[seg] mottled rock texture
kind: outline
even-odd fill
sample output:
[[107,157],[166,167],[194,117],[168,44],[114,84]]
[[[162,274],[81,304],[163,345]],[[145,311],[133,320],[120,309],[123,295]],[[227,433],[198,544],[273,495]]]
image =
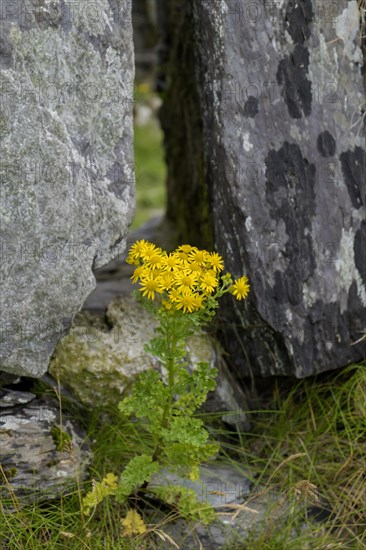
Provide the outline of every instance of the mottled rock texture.
[[1,165],[1,204],[0,208],[1,284],[0,368],[5,371],[37,377],[46,371],[54,346],[70,325],[74,316],[95,286],[92,269],[104,265],[124,250],[124,239],[134,210],[134,185],[132,139],[132,97],[134,69],[131,15],[131,3],[127,0],[64,1],[32,0],[1,1],[0,79],[1,93],[0,122]]
[[365,340],[356,344],[366,326],[366,231],[365,208],[366,163],[364,119],[365,97],[361,32],[366,17],[356,1],[314,2],[307,0],[254,1],[194,0],[167,2],[161,0],[160,5],[166,48],[166,102],[162,118],[165,129],[169,168],[169,217],[177,219],[182,239],[202,245],[214,244],[224,257],[227,269],[236,277],[247,272],[253,286],[247,303],[229,301],[224,312],[223,339],[240,376],[285,374],[303,377],[337,367],[365,356]]
[[[76,489],[78,484],[86,478],[91,456],[90,450],[85,440],[85,433],[64,410],[60,419],[60,403],[50,395],[40,398],[29,392],[0,388],[0,460],[2,468],[0,487],[0,497],[5,509],[14,508],[14,494],[19,501],[18,505],[31,504],[53,499]],[[5,484],[4,475],[9,482]]]

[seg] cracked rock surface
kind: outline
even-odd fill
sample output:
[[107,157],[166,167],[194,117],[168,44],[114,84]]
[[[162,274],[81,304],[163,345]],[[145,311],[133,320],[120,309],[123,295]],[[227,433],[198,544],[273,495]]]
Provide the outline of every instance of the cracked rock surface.
[[85,439],[85,433],[69,415],[64,412],[61,427],[59,405],[57,400],[48,396],[39,399],[31,392],[12,389],[0,388],[0,462],[2,470],[0,485],[0,497],[6,510],[12,508],[12,494],[16,497],[19,504],[23,505],[45,501],[58,497],[75,489],[80,481],[86,478],[91,454]]

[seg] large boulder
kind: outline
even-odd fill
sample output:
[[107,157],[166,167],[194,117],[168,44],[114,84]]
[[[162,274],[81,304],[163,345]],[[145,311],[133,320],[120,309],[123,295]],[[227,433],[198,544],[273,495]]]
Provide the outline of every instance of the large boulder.
[[1,90],[0,127],[1,153],[1,202],[0,206],[1,286],[0,370],[36,377],[47,371],[49,358],[57,342],[65,333],[87,296],[96,287],[92,269],[103,265],[125,250],[124,239],[134,211],[134,185],[132,123],[134,65],[130,0],[96,0],[91,3],[37,0],[1,2],[0,78]]
[[366,224],[365,205],[366,167],[364,116],[365,92],[362,71],[364,61],[360,36],[364,33],[365,11],[356,0],[313,4],[310,0],[288,0],[276,2],[204,1],[171,2],[160,0],[160,20],[164,30],[166,78],[166,99],[162,119],[165,128],[169,176],[169,217],[177,220],[182,239],[198,245],[215,246],[224,257],[227,269],[236,277],[246,272],[251,280],[251,296],[243,304],[230,299],[224,312],[223,339],[240,376],[292,375],[300,378],[338,367],[365,356],[366,300]]

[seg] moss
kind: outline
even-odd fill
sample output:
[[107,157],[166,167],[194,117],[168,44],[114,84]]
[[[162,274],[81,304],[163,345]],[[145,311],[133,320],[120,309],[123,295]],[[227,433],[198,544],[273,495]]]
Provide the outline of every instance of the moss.
[[59,426],[55,425],[53,426],[52,426],[50,431],[51,435],[56,447],[57,451],[61,452],[70,450],[72,441],[71,436],[62,430]]
[[106,320],[91,314],[80,314],[75,321],[68,335],[58,343],[50,366],[50,373],[57,378],[85,405],[91,406],[97,403],[107,407],[117,405],[137,374],[153,365],[153,359],[143,351],[143,344],[154,335],[154,323],[133,297],[113,301],[109,306]]
[[61,382],[70,389],[75,396],[82,402],[86,404],[91,404],[100,398],[107,404],[117,403],[123,393],[116,388],[117,385],[122,391],[129,378],[119,371],[124,360],[105,346],[101,345],[99,349],[93,349],[92,344],[88,344],[83,338],[93,338],[93,332],[88,334],[84,332],[77,338],[75,334],[66,337],[57,346],[54,358],[51,363],[50,371],[54,376],[59,377]]

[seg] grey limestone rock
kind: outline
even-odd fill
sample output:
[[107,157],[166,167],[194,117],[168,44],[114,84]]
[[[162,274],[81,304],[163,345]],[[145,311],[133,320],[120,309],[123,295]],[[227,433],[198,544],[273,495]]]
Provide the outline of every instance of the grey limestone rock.
[[75,489],[80,481],[86,478],[91,455],[82,430],[70,416],[64,412],[61,425],[58,400],[49,397],[39,398],[29,392],[2,388],[0,392],[0,462],[1,466],[0,495],[5,510],[12,508],[14,495],[18,500],[18,504],[36,503],[58,497]]
[[[162,486],[181,486],[194,492],[201,503],[206,503],[213,507],[217,515],[213,523],[206,526],[197,522],[180,519],[165,523],[164,531],[181,550],[188,550],[192,548],[219,549],[236,549],[251,548],[251,542],[257,541],[262,533],[286,531],[287,524],[291,524],[294,535],[299,531],[313,537],[316,545],[317,536],[314,532],[314,521],[325,522],[332,513],[332,508],[319,492],[315,486],[306,481],[301,481],[293,485],[287,493],[280,492],[278,488],[263,487],[251,481],[251,475],[239,464],[228,464],[214,461],[199,468],[199,479],[195,481],[185,479],[171,472],[164,470],[153,477],[147,488],[147,496],[150,489]],[[158,517],[154,517],[153,521],[157,522]]]
[[250,298],[243,303],[230,299],[224,311],[222,340],[241,376],[293,375],[300,378],[341,366],[364,357],[366,341],[361,337],[366,326],[366,183],[364,59],[361,36],[365,28],[365,9],[354,0],[331,3],[287,0],[250,2],[225,0],[170,2],[160,0],[161,20],[165,34],[166,96],[162,119],[165,128],[169,171],[169,217],[177,220],[181,238],[193,244],[216,247],[225,259],[226,268],[236,277],[247,274],[251,283]]
[[0,366],[2,370],[28,376],[39,377],[47,370],[49,359],[57,342],[66,332],[73,318],[96,285],[92,269],[104,265],[125,250],[125,237],[134,212],[134,185],[132,125],[134,65],[131,14],[131,3],[127,0],[97,0],[93,2],[36,1],[32,0],[10,2],[1,0],[0,80],[1,92],[0,125],[1,164],[0,241],[1,248],[0,289],[1,322],[0,327]]

